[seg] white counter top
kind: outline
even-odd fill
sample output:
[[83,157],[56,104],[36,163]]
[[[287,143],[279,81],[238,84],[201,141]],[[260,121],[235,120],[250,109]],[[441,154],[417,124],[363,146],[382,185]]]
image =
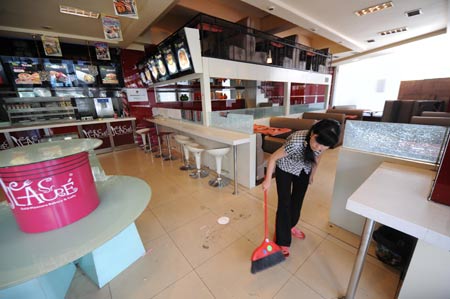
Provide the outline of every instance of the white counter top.
[[4,127],[0,127],[0,133],[5,133],[21,131],[50,128],[61,127],[75,126],[96,124],[117,122],[126,121],[134,121],[137,119],[133,117],[127,117],[123,118],[109,118],[90,120],[77,120],[60,122],[42,123],[19,124],[12,126]]
[[93,138],[89,139],[83,139],[65,140],[50,142],[32,144],[25,147],[17,147],[2,151],[0,157],[0,168],[34,163],[56,159],[76,154],[84,151],[88,152],[98,147],[102,144],[102,140]]
[[346,209],[418,238],[428,243],[450,251],[450,207],[427,200],[436,174],[434,171],[391,163],[384,162],[374,172],[348,199]]
[[180,120],[166,119],[159,118],[157,119],[145,119],[158,125],[165,126],[176,130],[183,131],[196,136],[205,138],[222,143],[230,145],[238,145],[250,142],[250,135],[248,134],[231,131],[194,124],[186,122]]
[[0,204],[0,289],[15,285],[49,272],[73,261],[83,256],[108,241],[132,223],[144,210],[150,201],[151,189],[145,181],[133,177],[123,176],[110,176],[106,181],[96,182],[98,192],[100,199],[100,204],[92,213],[76,222],[62,228],[47,232],[34,234],[28,234],[20,231],[9,207],[4,203]]

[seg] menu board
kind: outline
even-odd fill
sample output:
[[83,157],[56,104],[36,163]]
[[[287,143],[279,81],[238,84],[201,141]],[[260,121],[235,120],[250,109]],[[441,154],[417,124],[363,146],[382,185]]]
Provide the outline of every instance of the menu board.
[[161,53],[159,53],[155,55],[155,58],[156,64],[160,78],[161,79],[166,79],[164,78],[168,75],[166,67],[163,61],[163,57],[162,57]]
[[185,41],[181,40],[177,40],[174,44],[175,51],[177,56],[178,63],[181,71],[191,70],[192,69],[192,65],[188,47]]
[[0,62],[0,85],[3,85],[8,84],[8,81],[2,64]]
[[86,85],[94,84],[96,80],[95,78],[96,77],[92,75],[89,69],[89,66],[85,65],[74,65],[75,73],[78,84],[81,85],[88,84]]
[[169,46],[162,48],[162,52],[170,75],[172,75],[178,73],[178,69],[174,55],[171,47]]
[[116,84],[120,83],[118,81],[116,69],[114,66],[99,66],[101,78],[103,84]]
[[54,87],[71,87],[72,83],[68,75],[68,72],[67,65],[65,64],[45,63],[44,66],[45,70],[49,72],[49,80],[53,88]]
[[159,78],[159,76],[156,61],[154,58],[150,58],[152,59],[149,59],[148,67],[150,70],[154,81],[156,82]]
[[10,65],[14,80],[17,85],[25,85],[34,84],[41,85],[42,83],[38,70],[38,64],[33,62],[10,62]]

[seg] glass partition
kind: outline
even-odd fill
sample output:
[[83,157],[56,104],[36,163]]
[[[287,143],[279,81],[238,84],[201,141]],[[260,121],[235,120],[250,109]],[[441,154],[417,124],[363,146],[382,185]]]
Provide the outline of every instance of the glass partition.
[[379,122],[357,121],[347,121],[345,127],[345,131],[343,147],[368,152],[412,160],[437,164],[440,155],[445,137],[448,133],[448,128],[439,126]]
[[252,115],[236,114],[235,111],[227,112],[229,111],[219,111],[211,113],[211,127],[235,131],[249,134],[253,134],[253,125],[254,119]]
[[291,105],[290,108],[290,114],[296,114],[305,112],[318,110],[322,110],[326,109],[326,107],[325,103],[316,103],[312,104],[305,104]]

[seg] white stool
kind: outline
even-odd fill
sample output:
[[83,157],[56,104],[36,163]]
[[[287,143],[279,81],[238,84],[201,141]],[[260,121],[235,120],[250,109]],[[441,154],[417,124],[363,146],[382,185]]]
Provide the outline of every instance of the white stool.
[[174,135],[174,139],[180,144],[180,151],[182,156],[182,160],[183,166],[180,167],[180,170],[192,170],[193,168],[189,163],[189,152],[185,145],[188,143],[193,143],[193,141],[190,137],[183,135],[176,134],[178,135]]
[[190,152],[192,152],[194,155],[196,163],[196,170],[195,170],[191,173],[190,174],[191,177],[196,179],[201,178],[208,176],[208,171],[204,170],[201,169],[201,154],[205,149],[204,147],[198,144],[194,143],[187,143],[186,146]]
[[[149,135],[150,131],[150,129],[148,128],[144,128],[142,129],[136,130],[136,133],[140,135],[142,140],[142,147],[145,153],[151,150],[151,140]],[[148,149],[147,146],[147,139],[148,141]]]
[[206,150],[206,152],[214,157],[215,157],[216,162],[216,166],[217,178],[209,181],[209,185],[220,188],[225,186],[228,185],[229,181],[224,178],[221,177],[221,172],[222,162],[223,156],[227,154],[230,150],[230,146],[225,148],[221,148],[211,149]]

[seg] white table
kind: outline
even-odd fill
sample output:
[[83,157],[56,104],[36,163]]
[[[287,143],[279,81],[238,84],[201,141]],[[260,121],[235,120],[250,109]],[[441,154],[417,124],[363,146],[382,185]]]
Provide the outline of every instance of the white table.
[[238,193],[237,170],[237,146],[240,145],[245,144],[250,142],[250,135],[248,134],[237,132],[193,124],[179,120],[166,119],[160,118],[154,119],[145,119],[157,125],[164,126],[176,130],[187,133],[191,135],[200,137],[225,144],[233,146],[234,175],[234,194],[237,195]]
[[[408,294],[414,293],[415,298],[448,298],[450,291],[450,240],[450,207],[427,200],[436,174],[434,171],[398,164],[383,162],[375,171],[348,199],[346,208],[367,218],[359,249],[345,298],[350,299],[354,298],[355,293],[362,270],[367,249],[371,239],[374,223],[378,222],[418,238],[418,242],[402,287],[399,298],[410,298]],[[441,273],[435,277],[426,276],[427,271]],[[416,275],[422,276],[421,280],[417,281]]]

